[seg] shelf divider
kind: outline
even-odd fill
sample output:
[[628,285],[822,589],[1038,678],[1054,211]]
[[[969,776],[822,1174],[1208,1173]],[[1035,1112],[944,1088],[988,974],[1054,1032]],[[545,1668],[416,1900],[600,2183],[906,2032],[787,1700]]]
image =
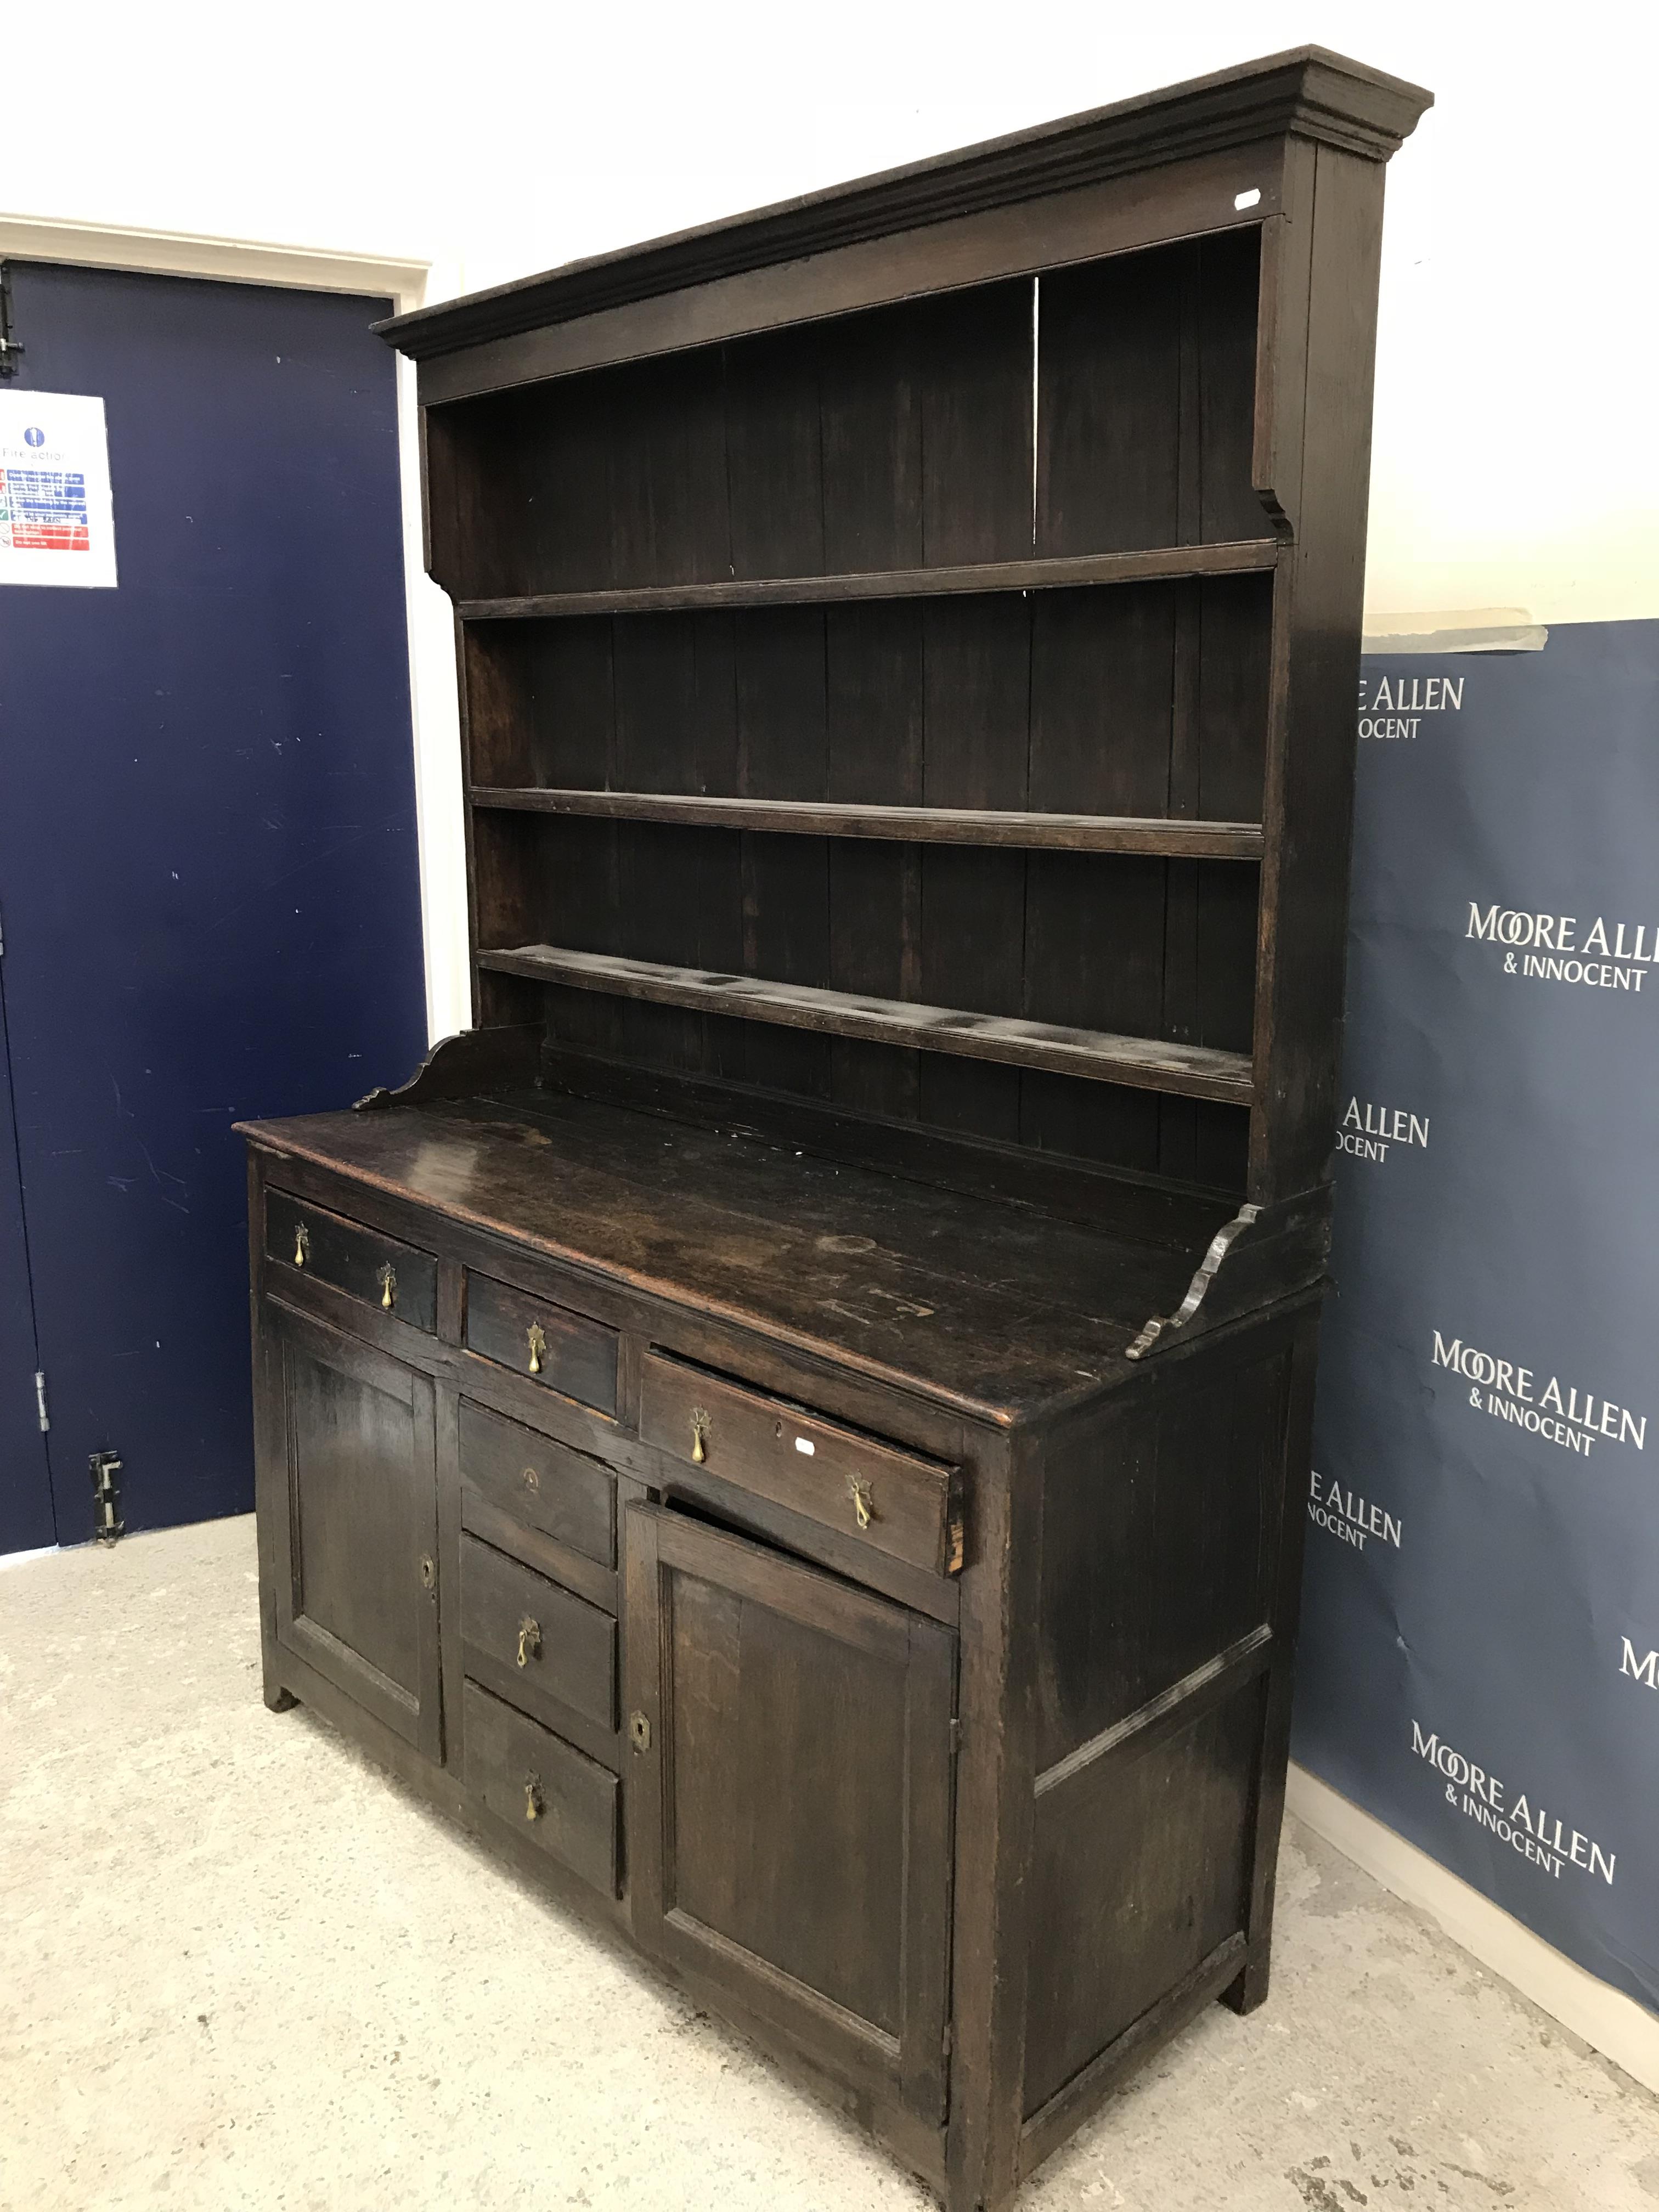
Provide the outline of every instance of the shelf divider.
[[459,602],[458,611],[465,622],[582,617],[605,615],[832,603],[1052,589],[1267,571],[1278,565],[1279,541],[1262,538],[1060,557],[1033,557],[1005,562],[784,578],[741,579],[473,599]]
[[1255,1097],[1251,1059],[1247,1054],[878,998],[540,945],[479,952],[479,965],[488,970],[707,1012],[719,1012],[790,1027],[1063,1073],[1133,1087],[1249,1105]]
[[469,796],[475,808],[795,835],[1025,849],[1259,861],[1263,853],[1263,831],[1258,823],[1163,817],[1120,817],[817,801],[775,800],[690,794],[530,787],[473,787]]

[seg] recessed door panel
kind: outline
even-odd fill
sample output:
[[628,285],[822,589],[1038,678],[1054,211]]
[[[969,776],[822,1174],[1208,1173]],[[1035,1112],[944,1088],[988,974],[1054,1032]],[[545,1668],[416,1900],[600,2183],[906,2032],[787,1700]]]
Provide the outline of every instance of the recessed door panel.
[[277,1465],[262,1472],[283,1486],[275,1516],[280,1550],[276,1626],[279,1639],[396,1731],[436,1757],[440,1750],[434,1391],[429,1379],[352,1339],[266,1308],[277,1410]]
[[722,1985],[749,2011],[781,2026],[841,2076],[937,2124],[942,2113],[950,1891],[954,1633],[939,1624],[754,1543],[659,1508],[635,1505],[625,1516],[630,1881],[636,1936],[673,1964]]

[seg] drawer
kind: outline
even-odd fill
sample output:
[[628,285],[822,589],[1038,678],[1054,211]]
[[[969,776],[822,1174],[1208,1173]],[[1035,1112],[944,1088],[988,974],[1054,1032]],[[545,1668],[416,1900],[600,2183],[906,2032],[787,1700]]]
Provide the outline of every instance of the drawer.
[[437,1261],[434,1255],[277,1190],[267,1190],[265,1204],[265,1250],[268,1259],[284,1267],[305,1273],[394,1315],[407,1324],[431,1334],[435,1332]]
[[617,1727],[617,1624],[612,1615],[465,1533],[460,1539],[460,1616],[464,1670],[513,1705],[556,1727],[565,1707],[613,1733]]
[[462,1478],[495,1509],[611,1569],[616,1565],[615,1480],[609,1468],[560,1443],[463,1400],[459,1413],[459,1457]]
[[654,1352],[644,1363],[641,1437],[673,1457],[870,1544],[873,1549],[933,1573],[958,1571],[963,1560],[960,1470],[868,1437],[780,1400]]
[[617,1333],[587,1317],[532,1297],[486,1276],[468,1272],[465,1341],[471,1351],[606,1414],[615,1415],[617,1401]]
[[618,1778],[552,1733],[470,1680],[464,1686],[465,1778],[468,1790],[498,1817],[513,1826],[532,1844],[610,1896],[617,1894]]

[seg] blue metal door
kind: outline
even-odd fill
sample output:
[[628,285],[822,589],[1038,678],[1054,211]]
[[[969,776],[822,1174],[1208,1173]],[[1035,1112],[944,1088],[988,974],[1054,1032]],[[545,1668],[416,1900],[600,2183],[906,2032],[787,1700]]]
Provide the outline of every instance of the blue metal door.
[[[368,326],[386,302],[269,288],[13,263],[12,337],[25,349],[13,389],[101,396],[107,422],[119,586],[112,590],[0,588],[0,900],[16,1133],[58,1540],[91,1534],[90,1454],[118,1452],[128,1529],[222,1516],[252,1505],[244,1167],[233,1121],[335,1106],[410,1070],[426,1045],[393,360]],[[16,1327],[0,1337],[0,1397],[33,1382],[14,1374]],[[0,1449],[16,1453],[8,1413],[0,1418]]]

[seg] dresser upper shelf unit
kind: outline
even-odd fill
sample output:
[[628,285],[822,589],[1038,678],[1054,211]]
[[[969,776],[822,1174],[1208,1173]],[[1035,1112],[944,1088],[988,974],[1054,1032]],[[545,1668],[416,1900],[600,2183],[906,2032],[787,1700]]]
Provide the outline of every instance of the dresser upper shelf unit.
[[871,1118],[996,1152],[999,1174],[1065,1160],[1267,1207],[1327,1186],[1334,1118],[1364,528],[1352,489],[1364,479],[1380,235],[1380,167],[1421,111],[1421,93],[1310,49],[1194,88],[568,270],[388,326],[420,366],[428,565],[458,617],[475,1023],[544,1030],[549,1051],[621,1062],[695,1115],[720,1086],[845,1122],[853,1146]]

